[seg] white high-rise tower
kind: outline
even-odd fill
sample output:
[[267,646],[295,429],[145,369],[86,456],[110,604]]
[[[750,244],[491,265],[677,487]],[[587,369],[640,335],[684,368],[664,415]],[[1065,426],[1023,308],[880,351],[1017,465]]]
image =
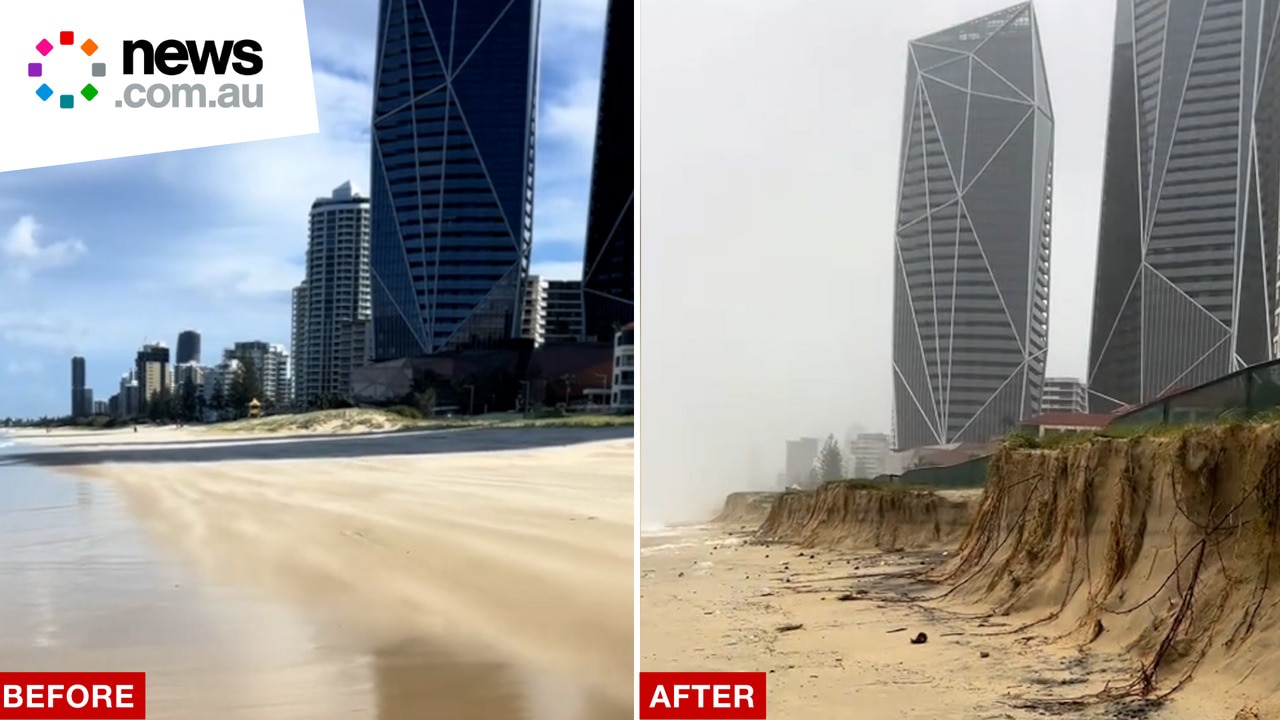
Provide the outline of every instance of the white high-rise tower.
[[293,342],[295,402],[305,408],[323,396],[349,396],[351,371],[367,362],[367,345],[371,316],[370,265],[370,201],[348,182],[335,189],[330,197],[315,199],[310,212],[310,228],[305,281],[294,293]]

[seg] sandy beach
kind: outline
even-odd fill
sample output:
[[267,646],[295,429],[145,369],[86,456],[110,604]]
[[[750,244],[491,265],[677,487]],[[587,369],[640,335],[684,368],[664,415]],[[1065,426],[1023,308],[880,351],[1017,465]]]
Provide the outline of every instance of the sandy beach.
[[[244,599],[231,624],[250,648],[260,680],[233,717],[421,717],[426,707],[444,717],[610,720],[631,717],[633,665],[633,443],[628,439],[484,452],[448,452],[426,444],[456,442],[437,438],[380,440],[325,459],[301,459],[302,442],[274,446],[283,459],[154,462],[147,457],[204,458],[211,443],[234,455],[238,448],[199,430],[158,430],[18,436],[49,455],[28,457],[53,466],[59,474],[79,477],[120,503],[121,513],[164,556],[191,574],[191,581]],[[209,647],[192,627],[183,669],[154,667],[155,699],[170,717],[201,717],[209,708],[197,699],[226,693],[227,662],[211,660]],[[160,661],[168,655],[148,646],[183,644],[183,632],[170,626],[170,643],[133,629],[127,638],[108,637],[95,648],[45,654],[44,665],[64,666],[80,657],[115,666]],[[25,669],[36,655],[30,635],[0,638],[0,666]],[[457,443],[484,446],[485,436],[473,433]],[[517,430],[493,442],[512,446]],[[135,606],[175,599],[136,598]],[[293,633],[271,632],[272,626],[294,628]],[[415,444],[402,452],[389,442]]]
[[[641,534],[641,671],[767,671],[769,719],[780,720],[855,716],[863,720],[960,718],[988,720],[1055,717],[1138,720],[1256,720],[1256,701],[1270,695],[1236,665],[1220,671],[1205,666],[1191,684],[1169,693],[1171,681],[1147,698],[1122,690],[1140,670],[1140,659],[1125,642],[1107,639],[1117,621],[1106,617],[1103,637],[1082,638],[1055,612],[1053,596],[1032,595],[1020,606],[995,608],[967,593],[949,593],[954,584],[936,582],[937,573],[957,560],[953,534],[931,548],[900,550],[858,547],[870,533],[852,526],[868,520],[846,514],[830,520],[821,516],[822,508],[797,522],[812,532],[810,543],[762,542],[757,534],[763,515],[728,505],[723,516],[727,521]],[[911,518],[910,512],[878,518],[881,524],[899,521],[906,527],[893,541],[912,536],[911,527],[935,527],[932,517]],[[927,636],[924,644],[910,642],[921,632]],[[1243,657],[1256,665],[1260,658],[1253,652]]]

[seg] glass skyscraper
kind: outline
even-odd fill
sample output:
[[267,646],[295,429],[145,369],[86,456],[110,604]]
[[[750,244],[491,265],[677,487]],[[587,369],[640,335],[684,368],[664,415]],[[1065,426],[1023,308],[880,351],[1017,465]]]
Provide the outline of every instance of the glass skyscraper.
[[415,356],[482,345],[519,336],[523,285],[530,257],[533,202],[539,7],[537,0],[488,1],[484,0],[381,0],[372,130],[372,180],[371,270],[375,360]]
[[583,273],[583,311],[586,340],[612,342],[617,329],[634,319],[634,223],[633,216],[634,176],[634,0],[609,0],[602,65],[595,148]]
[[1280,68],[1276,67],[1275,41],[1280,0],[1118,0],[1088,381],[1091,410],[1104,411],[1151,400],[1174,390],[1193,386],[1271,357],[1280,181]]
[[1028,2],[910,42],[894,257],[893,357],[895,438],[899,449],[966,441],[983,442],[1008,431],[1038,410],[1043,386],[1048,334],[1050,225],[1054,122],[1034,11]]

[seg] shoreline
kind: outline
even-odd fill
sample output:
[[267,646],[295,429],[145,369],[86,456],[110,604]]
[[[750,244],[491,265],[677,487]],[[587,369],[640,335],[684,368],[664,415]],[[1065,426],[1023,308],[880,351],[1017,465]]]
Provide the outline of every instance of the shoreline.
[[[607,438],[591,442],[457,452],[353,454],[344,457],[152,462],[102,461],[113,453],[163,454],[131,443],[86,449],[45,446],[37,454],[62,460],[41,470],[106,486],[122,498],[130,516],[157,548],[175,557],[210,584],[272,599],[302,616],[322,634],[320,642],[367,654],[385,678],[429,671],[455,680],[432,691],[471,697],[484,672],[512,678],[513,696],[485,711],[476,696],[467,701],[484,717],[522,717],[528,704],[547,706],[537,717],[609,720],[631,717],[633,681],[633,439]],[[429,699],[393,681],[390,688],[375,687],[381,720],[414,716]],[[20,470],[38,455],[33,451],[21,465],[0,463],[0,472]],[[558,709],[528,694],[561,697]],[[22,658],[21,647],[0,650],[0,657]],[[328,443],[312,436],[305,444],[318,448]],[[167,452],[183,451],[171,436]],[[583,710],[562,705],[576,697]],[[470,646],[486,649],[469,655]]]
[[[994,615],[984,608],[939,598],[948,588],[921,580],[918,575],[949,560],[954,550],[887,552],[810,549],[782,543],[752,543],[753,529],[709,524],[662,537],[659,544],[641,542],[641,671],[767,671],[770,720],[836,717],[855,709],[862,720],[931,719],[951,717],[1029,720],[1050,715],[1088,719],[1229,720],[1249,699],[1230,687],[1188,687],[1161,703],[1140,699],[1107,702],[1087,699],[1108,686],[1128,679],[1136,666],[1130,657],[1117,651],[1082,649],[1056,641],[1054,628],[1034,614]],[[909,642],[919,631],[928,634],[927,643]]]

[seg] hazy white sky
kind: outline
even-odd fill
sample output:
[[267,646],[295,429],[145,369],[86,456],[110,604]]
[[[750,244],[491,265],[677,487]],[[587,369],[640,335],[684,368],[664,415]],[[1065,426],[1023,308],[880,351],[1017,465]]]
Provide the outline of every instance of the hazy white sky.
[[[891,414],[890,326],[893,231],[908,40],[1014,4],[1000,0],[903,0],[894,3],[835,0],[645,0],[639,4],[638,62],[641,158],[642,510],[646,523],[704,515],[728,490],[767,485],[781,465],[785,437],[842,433],[851,423],[888,432]],[[1055,116],[1054,212],[1048,374],[1084,376],[1087,355],[1116,0],[1041,0],[1036,7]]]

